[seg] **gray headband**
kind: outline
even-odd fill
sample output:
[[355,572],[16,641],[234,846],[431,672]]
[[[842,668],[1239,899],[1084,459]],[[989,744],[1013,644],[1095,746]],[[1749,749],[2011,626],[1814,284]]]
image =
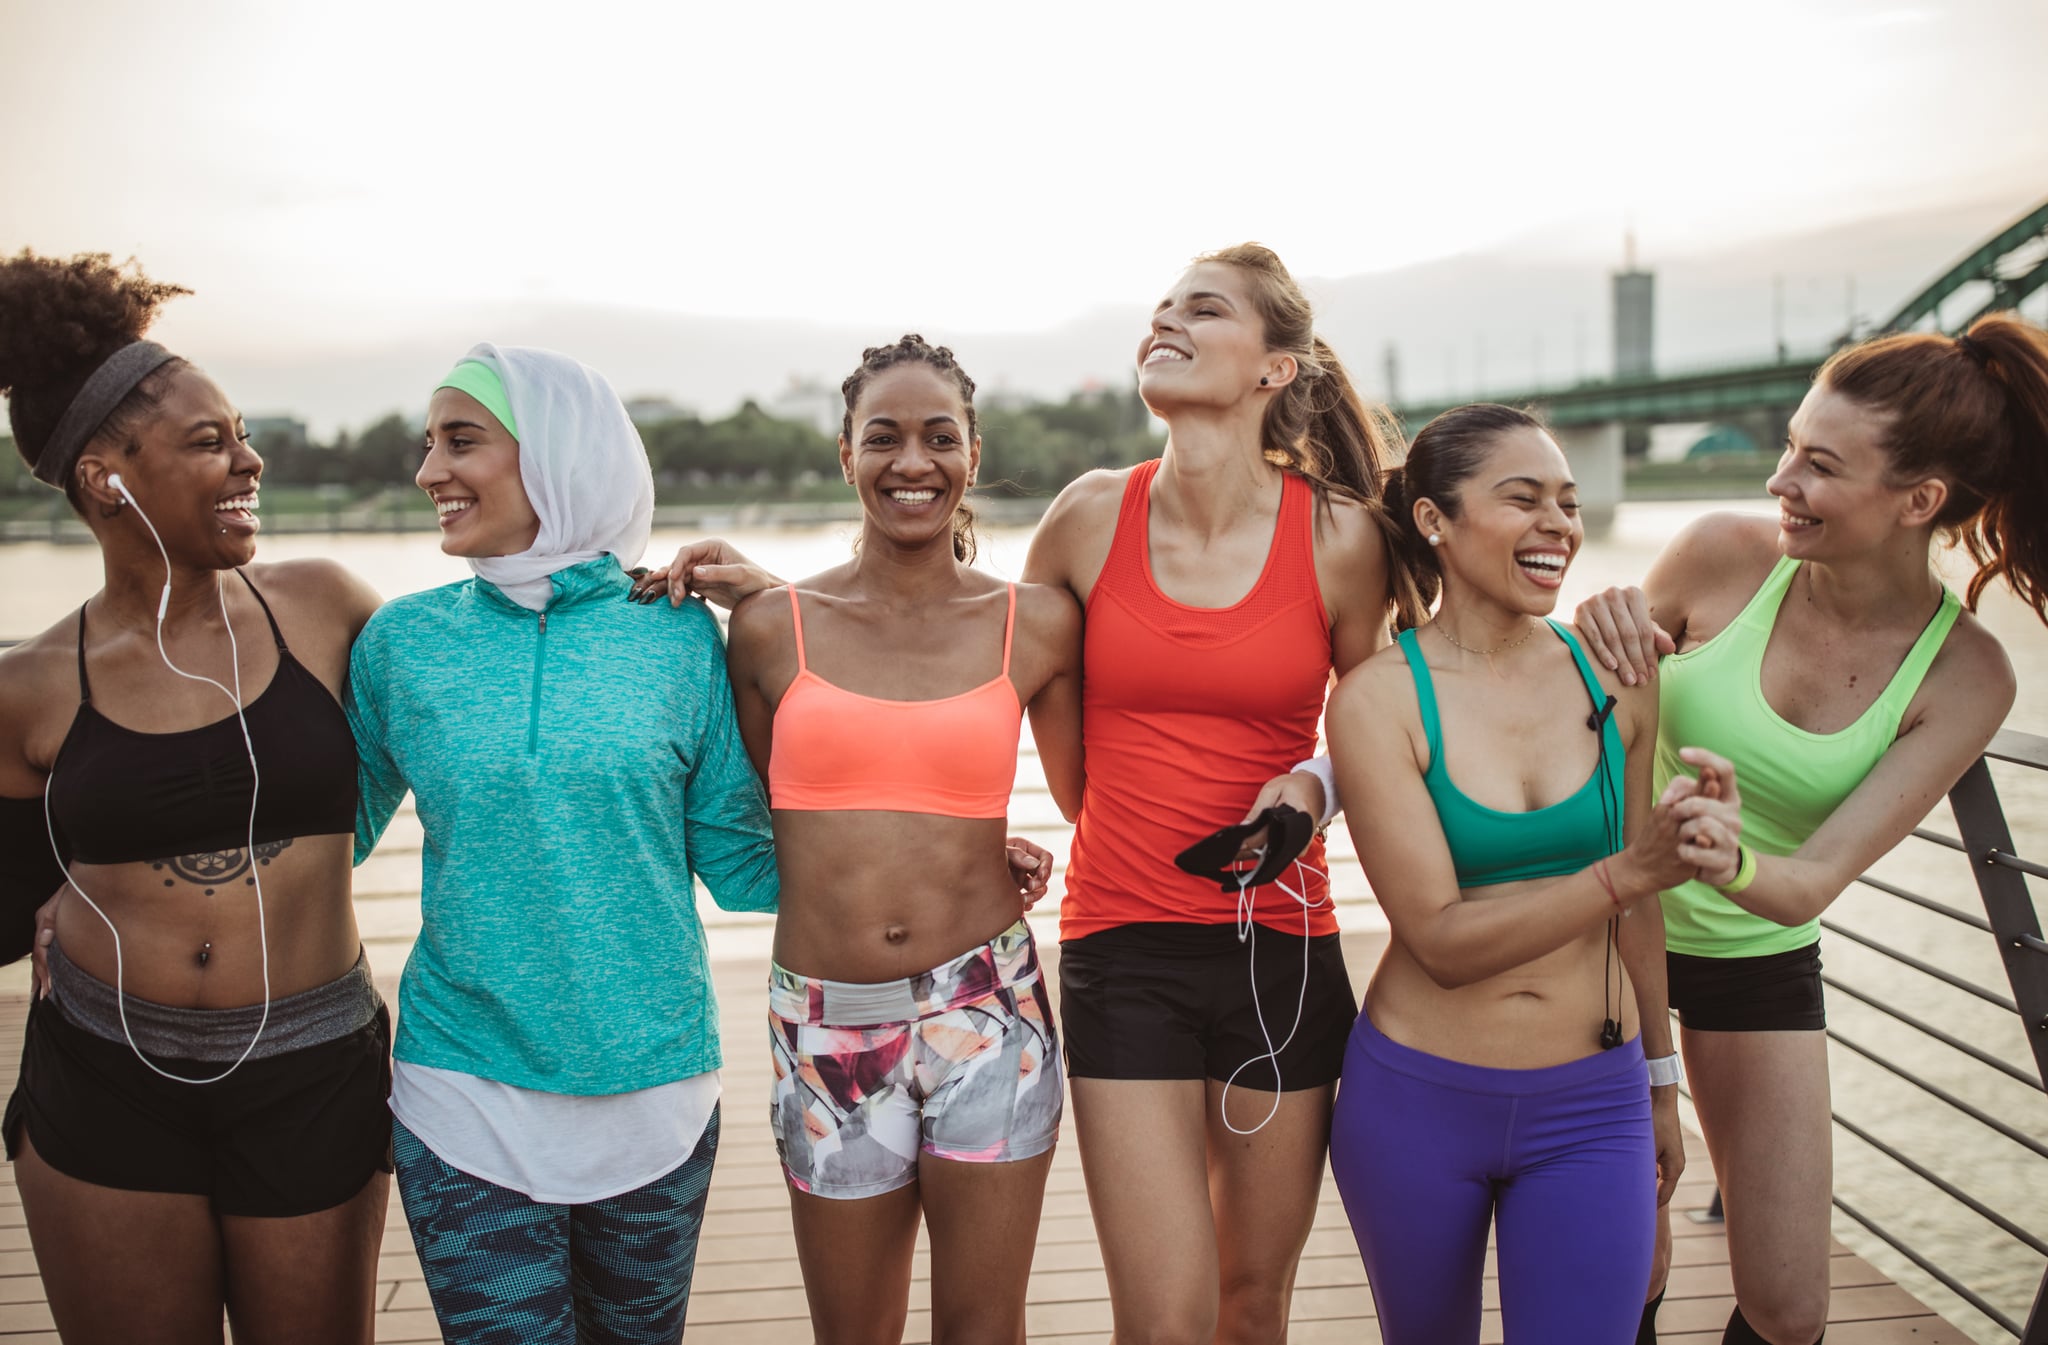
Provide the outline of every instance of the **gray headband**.
[[31,470],[44,483],[61,488],[83,451],[116,407],[149,375],[176,356],[155,342],[138,340],[114,352],[89,376],[62,416]]

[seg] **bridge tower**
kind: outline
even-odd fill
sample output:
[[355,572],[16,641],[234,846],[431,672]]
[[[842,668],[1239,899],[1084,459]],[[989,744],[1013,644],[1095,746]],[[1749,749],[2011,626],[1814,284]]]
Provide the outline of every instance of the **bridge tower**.
[[1626,235],[1624,268],[1612,275],[1613,308],[1614,378],[1620,382],[1654,377],[1654,272],[1637,268],[1633,230]]

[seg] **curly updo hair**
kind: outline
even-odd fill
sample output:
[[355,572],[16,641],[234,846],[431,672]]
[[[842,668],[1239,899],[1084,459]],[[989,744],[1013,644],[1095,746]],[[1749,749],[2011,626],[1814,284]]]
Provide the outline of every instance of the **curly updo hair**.
[[[853,413],[860,397],[872,379],[887,370],[909,364],[922,363],[950,379],[959,391],[966,413],[969,439],[978,434],[977,414],[974,405],[975,381],[960,367],[949,347],[931,345],[919,334],[909,333],[892,344],[865,348],[859,367],[844,379],[841,386],[845,407],[842,423],[842,437],[850,444],[853,439]],[[952,519],[954,554],[960,561],[972,563],[977,551],[973,512],[964,499]]]
[[[85,253],[66,258],[43,257],[26,249],[0,263],[0,392],[9,398],[9,420],[18,453],[34,468],[63,415],[90,375],[113,353],[143,337],[165,300],[191,292],[183,287],[149,280],[133,260],[116,265],[106,253]],[[189,364],[175,357],[145,378],[100,425],[94,440],[125,443],[128,454],[137,450],[136,429],[158,409],[174,375]],[[74,478],[62,487],[75,510],[81,506]]]

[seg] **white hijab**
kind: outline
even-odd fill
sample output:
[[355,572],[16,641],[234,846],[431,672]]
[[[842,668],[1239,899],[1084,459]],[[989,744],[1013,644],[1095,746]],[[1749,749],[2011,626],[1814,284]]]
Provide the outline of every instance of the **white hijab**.
[[570,357],[546,350],[479,343],[464,358],[490,366],[500,377],[515,420],[522,482],[540,523],[534,545],[516,555],[470,559],[474,572],[524,608],[541,611],[553,595],[552,574],[609,553],[628,569],[639,561],[649,541],[654,498],[652,475],[644,446],[620,399],[601,375]]

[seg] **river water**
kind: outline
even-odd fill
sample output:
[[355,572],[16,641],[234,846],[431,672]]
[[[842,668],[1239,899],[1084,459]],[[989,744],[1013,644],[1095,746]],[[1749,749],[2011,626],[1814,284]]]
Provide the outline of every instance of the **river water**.
[[[1967,1120],[1858,1055],[1836,1047],[1831,1054],[1836,1109],[2035,1233],[2048,1235],[2048,1165],[2024,1148]],[[1930,1255],[2010,1315],[2023,1320],[2042,1275],[2042,1259],[1846,1134],[1837,1133],[1836,1183],[1844,1197]],[[1830,994],[1830,1025],[2047,1144],[2048,1099],[1842,994]],[[2033,1066],[2022,1026],[2015,1017],[1833,934],[1822,945],[1829,973],[2031,1072]],[[1831,919],[2002,993],[2007,982],[1991,938],[1858,885],[1835,904]],[[100,584],[100,553],[92,546],[0,544],[0,639],[27,637],[66,616]],[[1636,581],[1670,535],[1715,507],[1774,514],[1768,500],[1624,504],[1606,534],[1589,541],[1568,576],[1560,613],[1602,586]],[[467,565],[439,553],[436,535],[286,535],[263,541],[267,560],[319,555],[337,558],[389,597],[468,577]],[[2048,630],[2000,588],[1987,595],[1980,616],[2003,642],[2018,673],[2019,691],[2007,727],[2048,737]],[[854,525],[729,529],[723,534],[779,573],[801,577],[846,557]],[[1910,840],[1877,866],[1881,877],[1966,911],[1982,908],[1962,857]],[[1837,1235],[1979,1340],[2011,1339],[1839,1214]],[[2048,858],[2048,774],[1998,765],[1993,771],[2020,853]],[[1019,575],[1031,532],[1027,526],[983,528],[981,565],[1007,578]],[[655,537],[650,563],[670,555],[687,535],[667,531]],[[1944,803],[1928,825],[1952,834],[1955,828]]]

